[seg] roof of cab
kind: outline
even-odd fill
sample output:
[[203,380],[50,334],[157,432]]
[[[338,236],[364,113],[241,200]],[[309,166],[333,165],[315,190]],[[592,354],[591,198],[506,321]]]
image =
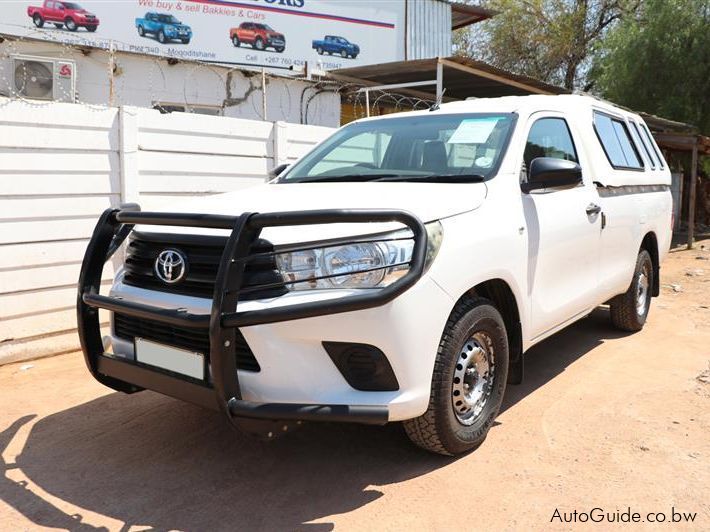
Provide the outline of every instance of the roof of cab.
[[540,95],[508,96],[493,98],[478,98],[442,104],[438,110],[434,111],[425,110],[397,113],[392,115],[371,117],[358,120],[358,122],[376,119],[391,118],[422,115],[427,113],[450,114],[481,112],[506,112],[529,113],[537,111],[549,111],[572,112],[595,108],[619,115],[639,118],[637,114],[604,100],[585,94],[563,94],[561,95]]

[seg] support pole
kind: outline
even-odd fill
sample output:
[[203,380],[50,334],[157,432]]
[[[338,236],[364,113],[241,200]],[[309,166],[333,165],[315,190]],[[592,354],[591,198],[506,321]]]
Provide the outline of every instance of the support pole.
[[366,117],[370,117],[370,106],[369,91],[366,87],[365,92],[366,113]]
[[436,90],[436,101],[441,103],[443,96],[443,63],[440,57],[437,63]]
[[688,234],[687,249],[692,249],[694,237],[695,213],[697,178],[698,154],[698,140],[696,136],[693,146],[691,161],[690,182],[689,199],[688,222]]
[[262,68],[261,75],[262,100],[262,120],[267,121],[267,107],[266,84],[266,77],[265,68]]

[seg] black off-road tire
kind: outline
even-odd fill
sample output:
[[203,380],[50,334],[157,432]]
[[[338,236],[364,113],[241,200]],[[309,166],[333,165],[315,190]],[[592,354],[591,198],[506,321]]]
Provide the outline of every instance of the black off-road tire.
[[[509,348],[505,324],[498,310],[485,298],[475,297],[460,303],[453,311],[447,323],[439,345],[435,362],[428,408],[422,416],[403,422],[404,428],[409,438],[417,445],[431,452],[449,456],[463,453],[475,449],[483,442],[499,411],[506,387],[509,353]],[[491,340],[494,357],[493,381],[487,398],[480,412],[469,425],[462,424],[454,409],[453,395],[454,377],[460,354],[475,332],[484,332]]]
[[36,27],[41,28],[44,26],[44,21],[42,17],[42,16],[37,13],[33,16],[33,23],[34,23]]
[[[654,271],[653,264],[650,254],[645,250],[641,250],[638,255],[634,273],[631,284],[626,292],[615,297],[610,302],[610,314],[613,325],[620,330],[631,332],[641,331],[646,321],[650,308],[652,288],[654,284]],[[644,277],[646,277],[643,292],[644,306],[642,312],[638,305]]]

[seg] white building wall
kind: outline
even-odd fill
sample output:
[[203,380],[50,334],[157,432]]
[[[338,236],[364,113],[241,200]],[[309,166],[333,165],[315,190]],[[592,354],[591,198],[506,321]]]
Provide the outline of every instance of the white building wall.
[[[171,66],[166,59],[135,54],[115,53],[113,75],[109,74],[110,56],[106,50],[87,49],[83,52],[77,48],[49,42],[14,40],[8,39],[0,44],[0,95],[12,96],[14,92],[13,79],[13,55],[26,55],[71,60],[76,63],[76,94],[79,102],[91,104],[117,106],[124,105],[151,108],[157,103],[185,104],[220,107],[224,116],[258,120],[263,120],[261,73],[192,62],[179,62]],[[336,127],[340,125],[340,97],[335,91],[318,89],[314,83],[292,79],[284,76],[268,75],[266,93],[266,120]]]
[[[78,349],[75,308],[76,288],[81,260],[99,213],[126,201],[139,202],[144,209],[160,208],[176,199],[235,190],[263,182],[270,167],[299,157],[332,132],[332,128],[176,113],[165,115],[157,111],[127,107],[121,109],[57,103],[39,104],[0,98],[0,303],[0,364]],[[109,262],[104,271],[105,283],[109,284],[115,267]]]

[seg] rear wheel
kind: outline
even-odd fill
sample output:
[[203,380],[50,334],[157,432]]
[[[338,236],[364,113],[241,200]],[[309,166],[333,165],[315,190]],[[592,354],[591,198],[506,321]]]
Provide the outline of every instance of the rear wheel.
[[37,28],[42,28],[44,24],[44,21],[42,17],[37,12],[33,17],[33,22]]
[[236,47],[240,47],[240,41],[237,35],[234,35],[232,38],[232,42],[235,48]]
[[66,27],[69,31],[75,31],[79,28],[78,27],[76,23],[72,18],[69,17],[65,19],[65,23],[64,23]]
[[625,331],[634,332],[642,329],[647,318],[650,307],[652,288],[654,284],[654,273],[653,264],[649,253],[645,250],[641,250],[638,255],[635,269],[631,284],[628,290],[612,299],[610,303],[610,314],[614,326]]
[[475,449],[483,442],[499,411],[505,391],[508,367],[509,350],[505,324],[499,312],[488,299],[473,298],[458,305],[447,322],[436,356],[428,408],[422,416],[403,422],[406,433],[415,444],[431,452],[447,455],[455,455]]
[[140,25],[137,27],[137,31],[140,37],[141,35],[141,37],[145,36],[145,31],[142,25]]
[[317,47],[316,50],[319,55],[323,55],[324,52],[322,48],[321,47]]

